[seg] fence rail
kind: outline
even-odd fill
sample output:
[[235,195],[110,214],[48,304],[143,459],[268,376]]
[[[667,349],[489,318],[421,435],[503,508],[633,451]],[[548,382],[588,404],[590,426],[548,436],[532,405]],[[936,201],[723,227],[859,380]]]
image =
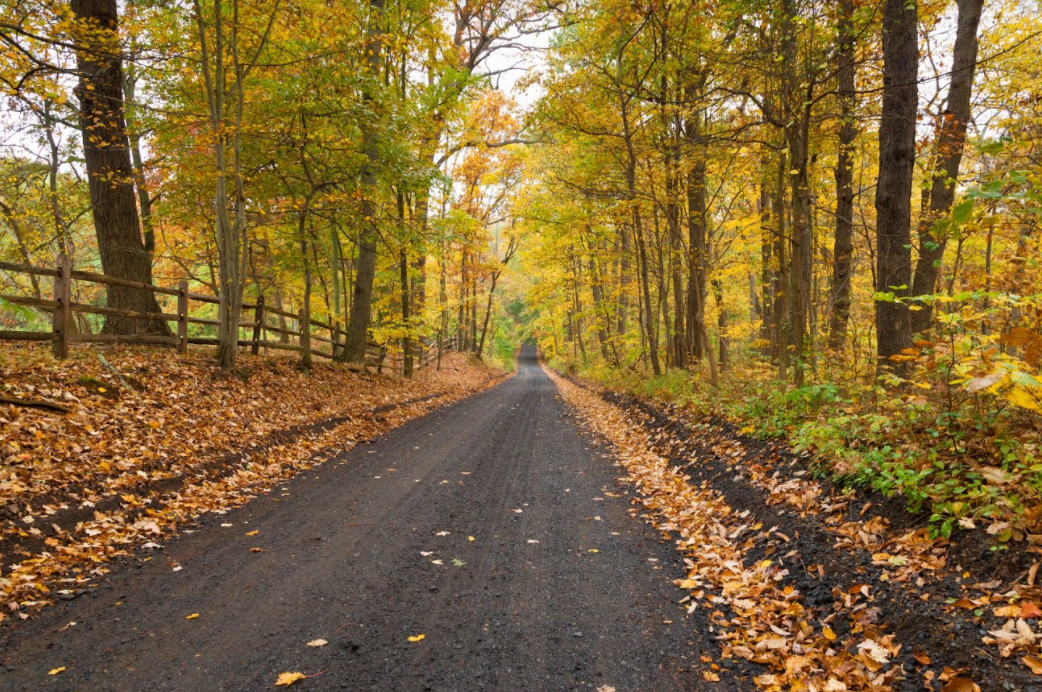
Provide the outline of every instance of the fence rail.
[[[0,293],[0,299],[12,304],[52,313],[51,331],[0,330],[0,341],[51,341],[55,357],[67,358],[69,343],[136,344],[173,346],[184,353],[190,345],[218,345],[220,340],[212,336],[190,336],[188,325],[219,326],[220,320],[192,315],[189,310],[190,302],[219,305],[218,297],[190,291],[187,280],[181,280],[176,288],[165,287],[128,280],[88,271],[76,270],[67,256],[60,256],[55,269],[0,261],[0,269],[9,273],[53,277],[53,300]],[[239,338],[238,344],[256,356],[262,349],[298,352],[306,362],[311,355],[334,360],[346,347],[347,333],[333,317],[326,321],[312,318],[309,310],[301,309],[297,313],[266,305],[262,293],[254,303],[245,302],[241,306],[248,320],[240,322],[240,330],[252,331],[250,338]],[[143,312],[74,302],[72,285],[75,281],[135,289],[178,298],[176,314],[163,312]],[[80,333],[73,329],[72,313],[166,321],[175,323],[174,335]],[[366,364],[381,370],[385,367],[401,372],[406,360],[402,352],[389,346],[369,341],[366,350]],[[442,352],[456,350],[456,336],[450,339],[417,344],[412,348],[414,368],[428,367]],[[296,321],[296,327],[268,324],[268,316]],[[328,350],[311,347],[314,342],[329,345]]]

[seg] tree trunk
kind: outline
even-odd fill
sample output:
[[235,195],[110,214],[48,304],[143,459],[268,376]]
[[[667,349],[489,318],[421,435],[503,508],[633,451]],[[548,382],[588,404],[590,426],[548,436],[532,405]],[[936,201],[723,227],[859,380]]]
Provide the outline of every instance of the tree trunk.
[[[984,0],[957,0],[958,12],[956,36],[953,52],[952,76],[944,116],[939,125],[935,152],[937,166],[930,184],[928,209],[921,212],[918,227],[919,251],[911,293],[915,296],[935,293],[940,263],[947,243],[947,232],[936,228],[937,223],[949,214],[952,206],[971,113],[971,101],[978,49],[978,29]],[[929,328],[933,305],[926,303],[921,310],[910,313],[911,331],[918,332]]]
[[773,348],[777,363],[779,380],[786,380],[789,362],[789,330],[787,326],[787,319],[789,311],[790,291],[788,252],[788,245],[785,203],[785,179],[788,174],[785,155],[782,153],[778,156],[775,198],[777,205],[775,209],[775,220],[777,224],[777,231],[775,235],[773,253],[776,270],[774,277],[773,303],[774,311],[774,330],[772,336]]
[[796,357],[795,384],[801,385],[812,346],[809,331],[811,307],[811,284],[813,272],[813,236],[809,179],[809,147],[810,105],[806,101],[805,86],[802,79],[797,76],[799,72],[794,0],[783,0],[783,33],[782,46],[785,92],[784,109],[786,120],[785,136],[789,151],[788,181],[791,189],[792,209],[792,280],[790,323],[790,343],[794,347]]
[[[116,0],[72,0],[71,9],[79,24],[76,31],[78,84],[75,93],[80,103],[79,115],[94,223],[103,270],[108,276],[152,284],[151,259],[142,240],[124,113],[122,59],[115,50],[115,34],[118,30],[118,8]],[[160,312],[155,295],[148,291],[107,285],[107,307],[115,309],[154,313]],[[111,334],[172,334],[164,320],[107,316],[103,332]]]
[[728,316],[724,301],[722,286],[721,282],[713,279],[712,284],[714,291],[714,295],[719,312],[718,321],[719,357],[718,365],[720,370],[726,370],[728,366],[728,341],[727,337],[728,321]]
[[609,355],[609,339],[607,317],[604,309],[605,303],[597,262],[591,249],[591,256],[588,264],[591,277],[591,288],[596,318],[596,325],[598,341],[602,356],[605,362],[611,362]]
[[833,279],[831,289],[831,308],[828,343],[829,349],[837,351],[843,347],[849,318],[853,243],[853,162],[852,149],[858,133],[855,118],[855,56],[852,20],[854,9],[853,0],[842,0],[837,28],[839,39],[839,49],[837,57],[837,71],[840,126],[835,176],[837,197],[833,254]]
[[[688,216],[688,277],[686,307],[686,338],[690,346],[689,359],[693,361],[700,361],[703,356],[704,340],[699,332],[704,330],[704,305],[707,268],[706,197],[705,180],[706,168],[703,148],[699,148],[696,160],[688,173],[687,186]],[[694,139],[698,134],[697,121],[689,124],[688,137]]]
[[[914,0],[886,0],[883,15],[883,35],[884,81],[879,139],[879,172],[876,196],[877,234],[877,292],[902,298],[908,295],[911,278],[910,228],[912,183],[915,153],[915,134],[918,90],[917,85],[918,45],[917,7]],[[912,334],[909,309],[903,303],[892,300],[876,300],[877,354],[883,362],[910,346]]]
[[683,277],[683,266],[684,246],[680,224],[680,216],[678,199],[679,183],[679,173],[675,156],[666,158],[666,214],[670,240],[669,244],[672,287],[674,297],[673,312],[673,361],[677,367],[685,367],[688,360],[688,339],[685,324],[685,311]]
[[627,320],[629,307],[630,263],[630,249],[629,237],[626,231],[625,224],[619,224],[618,229],[619,251],[618,274],[618,307],[616,333],[620,338],[625,336],[627,329]]
[[308,211],[308,202],[306,201],[304,207],[299,214],[298,234],[304,271],[304,290],[299,322],[302,365],[305,369],[310,370],[312,366],[312,358],[310,342],[310,300],[312,289],[312,278],[311,265],[308,255],[308,240],[306,230]]
[[398,191],[396,195],[400,229],[402,233],[402,245],[400,249],[400,260],[399,264],[400,284],[401,314],[403,331],[402,344],[402,373],[403,377],[411,378],[413,374],[413,342],[411,336],[411,290],[409,272],[409,255],[406,237],[405,200],[404,192]]
[[[370,119],[364,119],[362,129],[363,149],[366,159],[361,172],[360,180],[363,191],[362,201],[360,207],[362,222],[359,234],[357,265],[351,310],[344,351],[344,361],[364,367],[366,346],[372,306],[376,262],[377,218],[378,209],[375,199],[377,188],[376,168],[380,158],[377,139],[376,124]],[[382,58],[382,25],[384,10],[384,0],[369,0],[370,13],[366,41],[366,69],[371,79],[378,79]],[[363,90],[362,101],[371,105],[375,98],[370,85]]]
[[411,378],[413,374],[413,344],[410,334],[411,326],[409,268],[409,260],[406,246],[402,244],[399,267],[400,274],[401,316],[404,331],[402,341],[403,377]]
[[658,350],[658,341],[654,326],[655,321],[655,310],[652,306],[650,294],[649,279],[649,266],[646,245],[643,233],[641,215],[634,201],[634,205],[632,214],[641,272],[641,288],[643,296],[644,306],[643,313],[645,321],[645,328],[653,374],[657,376],[662,374]]
[[774,205],[769,180],[769,163],[764,160],[760,186],[759,208],[760,216],[761,250],[761,271],[762,311],[760,337],[765,346],[762,350],[768,356],[772,355],[772,348],[775,332],[774,323],[774,296],[776,284],[776,272],[773,265],[774,233],[771,229],[771,217]]

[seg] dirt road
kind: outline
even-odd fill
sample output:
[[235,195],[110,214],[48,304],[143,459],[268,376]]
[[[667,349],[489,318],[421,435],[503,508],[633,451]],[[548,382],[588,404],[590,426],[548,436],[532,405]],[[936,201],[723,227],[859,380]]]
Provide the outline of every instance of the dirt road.
[[[684,613],[671,580],[683,577],[676,551],[644,522],[630,516],[626,490],[614,481],[617,470],[593,441],[579,433],[551,382],[525,351],[517,374],[497,387],[408,424],[307,473],[241,509],[205,520],[190,533],[119,569],[91,593],[48,609],[40,617],[0,631],[0,690],[272,690],[279,673],[298,671],[312,677],[294,684],[293,690],[692,690],[703,689],[701,654],[715,657],[719,647],[704,634],[706,624]],[[746,688],[727,678],[713,690]],[[328,645],[307,646],[320,638]]]

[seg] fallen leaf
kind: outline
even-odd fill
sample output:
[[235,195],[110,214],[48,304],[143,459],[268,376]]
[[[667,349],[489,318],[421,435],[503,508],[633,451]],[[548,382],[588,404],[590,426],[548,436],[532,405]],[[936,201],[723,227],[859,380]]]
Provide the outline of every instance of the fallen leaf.
[[311,641],[307,643],[307,646],[315,648],[320,647],[326,646],[329,642],[327,640],[319,638]]
[[304,674],[300,672],[285,672],[280,673],[275,683],[275,686],[288,686],[306,678]]
[[61,666],[56,668],[52,669],[48,672],[48,675],[56,675],[61,673],[65,671],[66,670],[66,666]]
[[194,613],[187,615],[185,619],[187,620],[191,620],[196,619],[200,617],[199,613]]
[[1028,655],[1021,659],[1021,662],[1030,669],[1035,675],[1042,675],[1042,660],[1035,656]]
[[457,567],[461,567],[465,565],[467,563],[459,559],[454,559],[456,558],[452,559],[452,564]]
[[981,692],[981,689],[979,685],[973,681],[967,678],[956,678],[951,680],[941,688],[941,692]]
[[435,535],[441,537],[445,536],[450,535],[450,532],[446,531],[440,531],[436,533],[435,534]]
[[476,540],[475,539],[474,536],[468,536],[468,541],[472,542]]
[[419,635],[410,636],[408,637],[408,641],[413,643],[418,642],[424,639],[425,638],[425,634],[417,634]]
[[258,530],[254,530],[249,532],[248,532],[244,535],[252,537],[259,534],[261,532]]
[[1023,602],[1021,605],[1020,617],[1026,619],[1037,619],[1042,618],[1042,612],[1036,604],[1032,602]]
[[252,553],[258,553],[263,552],[263,549],[258,547],[253,547],[248,550]]

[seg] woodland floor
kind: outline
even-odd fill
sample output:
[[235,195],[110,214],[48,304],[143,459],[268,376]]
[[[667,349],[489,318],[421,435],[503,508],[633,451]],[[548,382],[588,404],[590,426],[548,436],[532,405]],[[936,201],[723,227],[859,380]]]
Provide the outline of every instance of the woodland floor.
[[[787,689],[799,678],[807,689],[839,690],[1035,690],[1035,641],[1027,638],[1038,612],[1034,572],[1009,596],[1019,564],[976,565],[993,572],[973,579],[961,571],[972,551],[928,540],[913,519],[879,517],[856,498],[836,497],[810,481],[795,458],[744,440],[724,427],[692,422],[641,402],[592,391],[543,371],[525,350],[515,377],[339,453],[317,450],[250,502],[160,527],[148,547],[110,558],[110,574],[81,576],[83,586],[26,619],[10,616],[0,627],[0,690],[270,690],[284,673],[302,690],[721,690]],[[1013,634],[988,644],[981,635],[1005,627]],[[279,439],[287,449],[298,430]]]

